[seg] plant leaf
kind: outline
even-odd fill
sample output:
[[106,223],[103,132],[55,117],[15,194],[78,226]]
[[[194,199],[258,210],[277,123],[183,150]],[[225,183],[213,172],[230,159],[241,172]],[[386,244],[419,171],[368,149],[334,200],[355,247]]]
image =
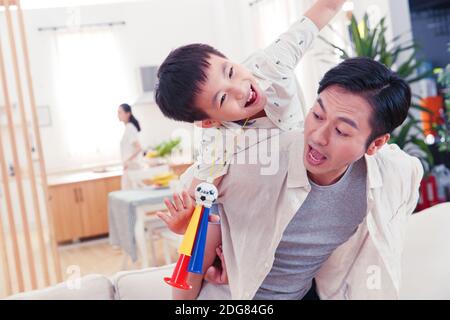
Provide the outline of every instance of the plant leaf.
[[434,165],[434,160],[431,151],[426,143],[422,140],[417,138],[418,137],[413,137],[411,140],[411,142],[417,146],[421,150],[425,153],[426,159],[429,165],[429,169],[430,168]]
[[429,78],[433,76],[433,70],[428,70],[411,79],[407,79],[407,82],[410,84],[419,81],[423,79]]
[[347,59],[349,58],[349,54],[342,48],[336,45],[335,45],[328,40],[321,36],[319,36],[319,39],[323,41],[329,45],[333,48],[336,49],[342,53],[340,55],[341,59]]
[[364,56],[362,51],[361,42],[361,36],[359,31],[358,24],[354,16],[352,16],[351,21],[350,27],[350,31],[354,46],[355,46],[355,50],[357,54],[357,56]]

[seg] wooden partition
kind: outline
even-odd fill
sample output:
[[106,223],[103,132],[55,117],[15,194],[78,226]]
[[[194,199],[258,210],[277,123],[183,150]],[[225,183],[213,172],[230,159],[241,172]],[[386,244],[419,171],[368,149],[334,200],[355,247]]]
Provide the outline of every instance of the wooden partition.
[[[0,209],[5,208],[5,214],[0,213],[0,264],[3,274],[5,292],[9,294],[46,286],[62,279],[59,257],[54,234],[52,218],[48,203],[48,191],[45,164],[40,136],[38,119],[30,67],[24,20],[19,0],[0,0],[0,6],[4,8],[5,25],[0,26],[0,28],[6,28],[6,37],[0,38],[0,76],[3,101],[0,117],[6,118],[6,124],[1,123],[0,138],[0,176],[2,191],[0,198],[3,204]],[[8,172],[8,164],[12,164],[14,173]],[[7,66],[11,70],[8,78]],[[18,150],[21,145],[24,151]],[[5,61],[7,55],[10,59]]]

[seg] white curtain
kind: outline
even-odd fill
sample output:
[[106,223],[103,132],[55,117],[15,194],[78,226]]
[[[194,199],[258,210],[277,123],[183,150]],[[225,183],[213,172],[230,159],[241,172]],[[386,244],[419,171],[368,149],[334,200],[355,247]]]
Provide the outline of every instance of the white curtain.
[[83,166],[93,165],[108,162],[119,161],[119,144],[123,129],[123,124],[117,119],[117,106],[131,98],[131,89],[123,65],[118,44],[112,28],[102,28],[93,30],[61,32],[55,32],[56,64],[56,84],[57,104],[61,122],[62,136],[71,161]]
[[[256,36],[258,47],[264,47],[271,43],[277,36],[283,32],[313,5],[316,0],[262,0],[254,3],[252,11],[253,21],[255,21],[257,35]],[[316,98],[316,94],[319,82],[325,72],[338,63],[338,59],[331,52],[328,46],[324,44],[321,40],[317,39],[301,61],[296,71],[297,76],[304,94],[306,103],[306,109],[309,110]],[[330,41],[337,44],[342,45],[344,41],[338,34],[345,35],[347,20],[343,11],[332,21],[331,27],[337,32],[332,31],[327,27],[322,30],[320,34]]]

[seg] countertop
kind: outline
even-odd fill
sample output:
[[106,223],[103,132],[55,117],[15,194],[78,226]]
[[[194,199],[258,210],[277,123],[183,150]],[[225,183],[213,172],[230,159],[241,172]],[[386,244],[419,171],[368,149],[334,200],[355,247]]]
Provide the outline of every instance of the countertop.
[[48,175],[48,185],[53,186],[81,182],[107,178],[121,176],[124,171],[119,167],[111,167],[113,168],[108,168],[104,170],[88,170],[76,172],[63,173]]

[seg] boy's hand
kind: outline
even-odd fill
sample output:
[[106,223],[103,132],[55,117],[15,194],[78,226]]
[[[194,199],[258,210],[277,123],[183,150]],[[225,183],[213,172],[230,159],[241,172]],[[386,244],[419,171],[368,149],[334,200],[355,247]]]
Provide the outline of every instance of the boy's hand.
[[174,193],[173,198],[173,202],[166,198],[164,202],[169,212],[156,212],[156,215],[165,222],[170,230],[178,234],[184,234],[186,230],[192,215],[195,208],[195,204],[194,200],[190,197],[186,191],[183,191],[181,198],[178,193]]
[[334,16],[338,13],[346,0],[317,0],[307,11],[304,15],[314,22],[314,23],[318,28],[320,30],[329,23]]
[[215,263],[206,270],[204,279],[215,284],[228,284],[228,280],[225,261],[221,245],[220,245],[216,248],[216,252],[219,259],[220,263]]

